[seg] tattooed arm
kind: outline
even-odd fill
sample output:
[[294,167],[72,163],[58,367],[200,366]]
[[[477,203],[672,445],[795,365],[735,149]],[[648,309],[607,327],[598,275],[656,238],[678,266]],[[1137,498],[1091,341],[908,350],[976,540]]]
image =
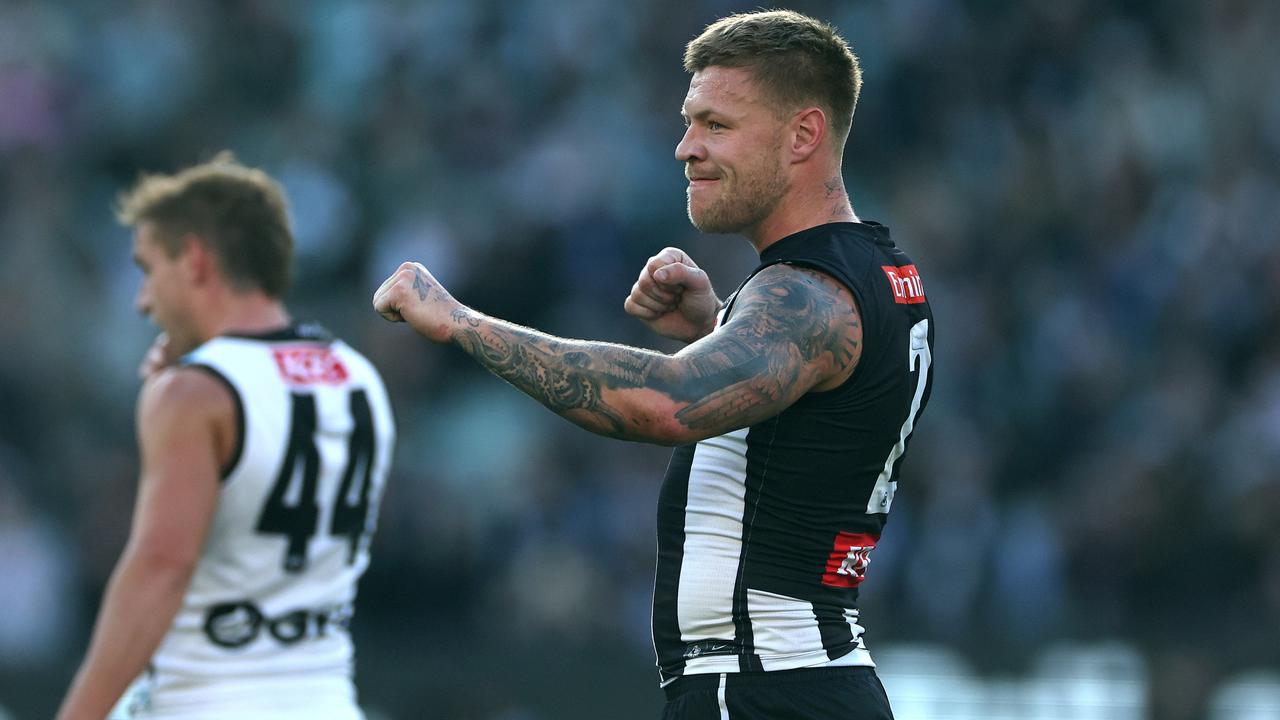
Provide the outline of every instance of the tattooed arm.
[[460,304],[418,263],[406,263],[378,289],[373,305],[387,319],[406,322],[432,341],[456,344],[484,367],[567,419],[593,432],[617,438],[665,444],[692,442],[756,423],[782,411],[806,392],[834,388],[851,374],[860,356],[862,332],[856,305],[848,290],[822,272],[775,264],[756,275],[739,293],[731,321],[674,355],[607,343],[562,339],[491,317]]

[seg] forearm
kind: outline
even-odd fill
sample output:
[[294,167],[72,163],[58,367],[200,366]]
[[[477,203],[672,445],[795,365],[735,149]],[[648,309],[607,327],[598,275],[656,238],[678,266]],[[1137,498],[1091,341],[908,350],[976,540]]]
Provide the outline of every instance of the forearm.
[[675,359],[661,353],[608,343],[563,339],[491,317],[466,307],[452,312],[450,340],[482,366],[569,421],[595,433],[621,439],[668,444],[680,441],[675,413],[683,403]]
[[109,583],[86,657],[65,699],[58,716],[59,720],[102,720],[127,687],[143,670],[171,625],[190,578],[191,568],[177,563],[159,561],[126,551]]

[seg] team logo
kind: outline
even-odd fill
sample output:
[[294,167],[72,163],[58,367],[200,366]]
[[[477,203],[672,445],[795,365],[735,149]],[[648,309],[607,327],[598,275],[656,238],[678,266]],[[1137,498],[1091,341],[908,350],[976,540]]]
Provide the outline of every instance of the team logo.
[[834,587],[851,588],[856,587],[864,580],[866,570],[871,560],[870,555],[878,540],[878,536],[872,534],[839,532],[835,539],[834,545],[829,557],[823,577],[823,584]]
[[337,356],[327,347],[300,347],[278,348],[272,351],[281,376],[288,382],[297,385],[320,384],[339,384],[347,380],[349,373]]
[[916,267],[912,264],[903,266],[881,266],[888,279],[894,296],[895,304],[915,304],[922,303],[926,300],[922,282]]

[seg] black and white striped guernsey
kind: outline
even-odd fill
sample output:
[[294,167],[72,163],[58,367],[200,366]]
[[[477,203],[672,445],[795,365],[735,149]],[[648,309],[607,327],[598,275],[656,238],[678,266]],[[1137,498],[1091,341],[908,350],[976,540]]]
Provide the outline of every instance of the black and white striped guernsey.
[[[742,284],[766,267],[781,263],[821,270],[850,289],[863,318],[862,358],[849,380],[833,390],[806,394],[785,411],[760,423],[674,450],[657,503],[658,556],[653,608],[653,638],[663,685],[682,675],[838,665],[874,665],[863,641],[855,599],[890,508],[900,465],[913,429],[928,400],[932,379],[933,322],[922,281],[912,261],[891,242],[887,228],[875,223],[830,223],[787,236],[764,249],[759,266]],[[732,315],[736,291],[723,308],[717,328]]]

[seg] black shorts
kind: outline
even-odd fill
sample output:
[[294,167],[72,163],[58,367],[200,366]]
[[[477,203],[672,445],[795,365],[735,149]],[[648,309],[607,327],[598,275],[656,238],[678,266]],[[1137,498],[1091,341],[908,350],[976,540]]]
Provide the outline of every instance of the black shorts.
[[667,700],[662,720],[892,720],[893,716],[886,693],[873,667],[828,667],[780,671],[693,675],[679,678],[665,688]]

